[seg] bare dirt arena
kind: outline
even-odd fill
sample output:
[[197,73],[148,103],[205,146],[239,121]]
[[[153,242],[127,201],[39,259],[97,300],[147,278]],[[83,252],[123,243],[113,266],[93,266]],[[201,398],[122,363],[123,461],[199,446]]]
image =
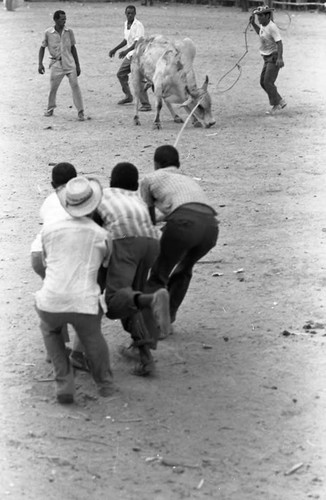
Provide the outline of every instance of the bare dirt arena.
[[[28,3],[14,11],[0,10],[1,128],[1,382],[0,498],[19,500],[169,500],[192,499],[233,500],[281,500],[326,499],[326,313],[326,202],[325,12],[290,11],[290,19],[282,13],[285,67],[278,77],[278,88],[289,104],[279,117],[265,116],[268,100],[258,84],[262,61],[258,52],[258,36],[248,30],[248,52],[242,62],[242,77],[230,91],[222,92],[238,77],[237,69],[217,86],[219,80],[245,52],[245,30],[250,15],[235,7],[216,7],[160,3],[148,8],[137,3],[137,16],[144,23],[147,33],[192,38],[198,48],[195,64],[198,86],[209,76],[216,124],[211,130],[186,127],[178,143],[183,172],[199,180],[220,216],[220,235],[217,247],[196,266],[192,284],[177,320],[175,334],[159,344],[155,354],[158,376],[144,380],[130,374],[131,365],[118,356],[118,345],[130,343],[118,321],[103,320],[103,330],[110,349],[117,391],[111,399],[99,399],[90,375],[76,372],[77,403],[68,408],[56,404],[50,364],[45,363],[45,352],[34,307],[34,294],[42,283],[30,268],[30,244],[39,229],[39,207],[49,192],[52,163],[71,161],[81,173],[97,176],[107,187],[112,167],[119,161],[133,161],[143,174],[151,171],[154,148],[165,143],[174,144],[181,126],[172,122],[167,110],[162,113],[163,130],[151,130],[155,112],[141,114],[142,126],[133,126],[133,106],[120,107],[115,103],[122,97],[116,74],[120,60],[108,58],[108,51],[121,40],[125,3],[89,4],[59,3]],[[52,24],[52,15],[56,9],[66,10],[68,23],[75,33],[82,71],[80,80],[88,121],[77,123],[67,79],[60,86],[55,117],[44,118],[49,86],[49,70],[42,76],[37,73],[38,51],[44,30]]]

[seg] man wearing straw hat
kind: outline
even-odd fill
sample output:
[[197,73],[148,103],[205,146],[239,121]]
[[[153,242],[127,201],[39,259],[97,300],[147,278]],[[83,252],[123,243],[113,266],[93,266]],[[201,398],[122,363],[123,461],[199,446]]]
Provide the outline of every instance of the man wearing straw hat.
[[[280,95],[275,84],[280,68],[284,67],[283,54],[283,47],[282,40],[279,29],[272,19],[273,8],[263,5],[254,10],[250,18],[250,22],[256,32],[260,38],[260,52],[264,60],[264,63],[260,79],[260,84],[268,96],[271,108],[267,113],[273,115],[282,110],[287,104]],[[259,26],[255,21],[255,15],[257,15]]]
[[55,377],[57,401],[62,404],[72,403],[74,399],[74,379],[72,366],[61,334],[62,327],[68,323],[72,325],[84,347],[92,375],[101,396],[106,397],[112,395],[112,375],[110,367],[108,347],[101,331],[102,312],[99,301],[100,288],[97,282],[98,270],[102,264],[106,265],[111,253],[111,242],[107,232],[90,219],[102,199],[102,187],[98,180],[79,176],[72,179],[57,192],[61,204],[71,217],[46,225],[41,234],[46,269],[42,287],[36,294],[36,309],[41,321],[40,326],[46,348],[51,357]]

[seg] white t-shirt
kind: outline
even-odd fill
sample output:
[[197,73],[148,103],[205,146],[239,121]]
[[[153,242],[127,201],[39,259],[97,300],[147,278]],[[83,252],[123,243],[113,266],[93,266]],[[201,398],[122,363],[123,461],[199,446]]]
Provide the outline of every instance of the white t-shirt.
[[87,314],[98,314],[99,308],[100,287],[97,282],[98,271],[101,265],[107,266],[111,251],[111,239],[107,232],[88,217],[68,219],[46,225],[41,232],[41,236],[46,269],[46,273],[42,287],[35,295],[38,309],[49,312],[71,312]]
[[[142,23],[135,18],[132,24],[130,29],[127,29],[128,22],[126,21],[125,20],[124,31],[124,38],[127,42],[127,47],[129,48],[136,41],[141,37],[144,37],[145,32],[144,31],[144,27]],[[130,51],[126,56],[127,59],[130,59],[134,51]]]
[[260,26],[260,30],[259,34],[260,38],[260,51],[261,55],[270,55],[273,53],[277,52],[277,42],[282,40],[280,32],[276,24],[272,20],[265,26]]

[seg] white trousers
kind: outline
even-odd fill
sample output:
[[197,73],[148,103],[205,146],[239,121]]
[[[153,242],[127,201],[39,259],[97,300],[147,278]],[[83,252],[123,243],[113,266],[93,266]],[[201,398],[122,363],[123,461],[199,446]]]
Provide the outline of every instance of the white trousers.
[[83,106],[83,102],[80,87],[79,87],[76,69],[70,70],[72,71],[68,73],[58,66],[56,64],[51,67],[50,84],[50,91],[48,101],[48,109],[52,109],[56,107],[56,95],[59,87],[64,77],[67,76],[69,81],[72,92],[73,98],[73,102],[78,112],[84,109]]

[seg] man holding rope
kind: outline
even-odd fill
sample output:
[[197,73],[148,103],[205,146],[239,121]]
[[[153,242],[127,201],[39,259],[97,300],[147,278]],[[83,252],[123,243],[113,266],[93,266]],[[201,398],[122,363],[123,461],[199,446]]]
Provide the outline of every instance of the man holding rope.
[[[284,108],[287,104],[278,92],[275,84],[280,68],[284,67],[283,54],[283,46],[280,32],[277,26],[272,19],[272,13],[274,9],[265,5],[259,7],[253,11],[249,21],[260,38],[260,52],[264,60],[264,63],[260,79],[260,84],[268,96],[272,109],[266,113],[273,115]],[[255,21],[255,15],[257,14],[259,26]]]

